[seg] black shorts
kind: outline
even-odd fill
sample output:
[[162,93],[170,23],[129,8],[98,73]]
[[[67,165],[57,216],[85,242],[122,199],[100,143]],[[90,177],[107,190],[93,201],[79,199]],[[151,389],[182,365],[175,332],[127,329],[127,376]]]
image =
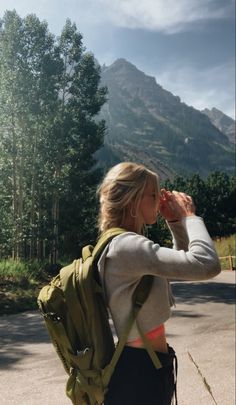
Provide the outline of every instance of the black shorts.
[[106,394],[104,405],[170,405],[174,394],[176,399],[176,387],[177,359],[174,351],[170,346],[168,354],[156,352],[163,367],[157,370],[154,366],[146,350],[142,349],[125,346],[123,351],[117,364],[109,384],[107,395]]

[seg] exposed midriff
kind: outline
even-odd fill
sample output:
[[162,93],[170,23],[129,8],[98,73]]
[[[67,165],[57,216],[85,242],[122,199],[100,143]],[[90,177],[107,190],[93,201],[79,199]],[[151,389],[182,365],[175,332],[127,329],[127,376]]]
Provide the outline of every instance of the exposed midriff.
[[[164,353],[168,353],[168,348],[166,340],[164,323],[160,325],[154,329],[153,329],[145,334],[146,338],[148,339],[152,346],[155,351],[159,351]],[[141,337],[138,337],[137,339],[130,341],[127,342],[126,345],[131,347],[138,348],[143,348],[144,344]]]

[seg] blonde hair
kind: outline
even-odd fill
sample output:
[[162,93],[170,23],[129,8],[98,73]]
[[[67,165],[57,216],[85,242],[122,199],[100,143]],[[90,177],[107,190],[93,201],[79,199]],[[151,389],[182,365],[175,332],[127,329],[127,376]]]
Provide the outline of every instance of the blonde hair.
[[159,178],[157,174],[148,169],[144,165],[128,162],[123,162],[110,169],[106,175],[102,183],[98,189],[98,193],[100,197],[99,228],[100,232],[103,232],[112,227],[123,227],[128,216],[134,218],[137,232],[141,234],[141,229],[144,224],[138,224],[139,216],[139,205],[145,188],[150,181],[153,183],[156,194],[159,194]]

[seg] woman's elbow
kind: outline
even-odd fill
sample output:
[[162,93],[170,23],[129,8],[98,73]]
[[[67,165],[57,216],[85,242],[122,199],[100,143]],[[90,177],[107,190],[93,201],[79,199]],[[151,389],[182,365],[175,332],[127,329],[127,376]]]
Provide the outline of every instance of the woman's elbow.
[[218,275],[221,271],[221,265],[219,260],[218,257],[216,257],[210,261],[206,266],[206,274],[207,278],[212,278]]

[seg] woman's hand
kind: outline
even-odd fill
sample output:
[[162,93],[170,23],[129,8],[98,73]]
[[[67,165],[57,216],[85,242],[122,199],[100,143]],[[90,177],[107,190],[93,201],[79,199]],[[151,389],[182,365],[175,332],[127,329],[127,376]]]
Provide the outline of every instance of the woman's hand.
[[191,197],[184,193],[175,191],[171,192],[165,189],[161,189],[160,206],[160,213],[167,221],[172,222],[177,221],[185,217],[195,215],[195,207],[193,201]]

